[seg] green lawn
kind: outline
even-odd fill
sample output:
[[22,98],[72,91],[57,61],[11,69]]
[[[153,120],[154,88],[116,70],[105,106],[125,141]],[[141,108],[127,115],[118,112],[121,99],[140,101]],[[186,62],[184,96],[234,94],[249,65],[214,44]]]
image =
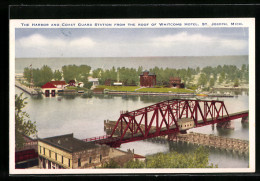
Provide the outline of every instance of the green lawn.
[[143,88],[136,91],[139,92],[166,92],[164,93],[168,92],[167,93],[171,92],[176,93],[193,93],[194,91],[189,90],[185,89],[173,88]]
[[79,87],[69,86],[65,88],[68,89],[73,89],[77,91],[79,90],[83,90],[87,91],[89,89],[82,87],[83,88]]
[[116,91],[134,91],[136,90],[136,92],[164,92],[166,93],[170,92],[179,93],[193,93],[193,91],[185,89],[171,88],[142,88],[138,90],[135,89],[141,88],[138,86],[109,86],[99,85],[98,88],[102,88]]
[[135,89],[141,88],[137,86],[111,86],[99,85],[98,88],[102,88],[116,91],[135,91]]

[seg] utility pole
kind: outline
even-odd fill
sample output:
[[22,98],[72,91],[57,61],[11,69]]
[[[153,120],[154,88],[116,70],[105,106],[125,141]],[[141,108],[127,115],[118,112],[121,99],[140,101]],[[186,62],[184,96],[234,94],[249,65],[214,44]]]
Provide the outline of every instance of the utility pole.
[[33,85],[33,76],[32,67],[32,63],[30,66],[30,86],[28,87],[32,87]]

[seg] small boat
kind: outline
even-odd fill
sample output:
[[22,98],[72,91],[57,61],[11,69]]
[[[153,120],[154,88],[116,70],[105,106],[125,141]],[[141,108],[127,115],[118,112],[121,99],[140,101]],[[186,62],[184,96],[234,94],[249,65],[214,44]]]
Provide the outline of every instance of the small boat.
[[209,95],[205,94],[196,94],[196,96],[204,96],[205,97]]

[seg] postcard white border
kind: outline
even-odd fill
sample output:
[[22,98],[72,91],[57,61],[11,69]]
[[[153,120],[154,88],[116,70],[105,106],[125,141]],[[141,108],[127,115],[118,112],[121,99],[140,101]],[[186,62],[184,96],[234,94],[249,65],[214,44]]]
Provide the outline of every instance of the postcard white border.
[[[9,89],[10,87],[9,98],[10,102],[9,107],[9,169],[10,174],[112,174],[121,173],[129,174],[148,173],[152,174],[167,173],[244,173],[255,172],[255,18],[214,18],[192,19],[185,19],[179,18],[177,19],[50,19],[16,20],[14,19],[10,20],[9,33],[10,31],[9,42],[10,40],[9,51],[10,58],[9,61]],[[221,168],[199,169],[60,169],[54,169],[50,170],[46,169],[15,169],[15,144],[14,140],[15,134],[14,128],[15,122],[14,114],[15,76],[15,29],[18,28],[216,28],[216,27],[220,28],[227,27],[249,27],[249,88],[249,128],[250,132],[249,139],[249,147],[250,151],[249,160],[249,168]],[[88,23],[95,25],[95,23],[103,25],[101,26],[80,26],[80,24],[86,24]],[[168,24],[168,25],[161,27],[158,22]],[[125,24],[125,26],[116,26],[117,23]],[[59,26],[51,26],[51,24],[59,24]],[[33,26],[33,25],[42,24],[42,26]],[[148,26],[141,26],[141,24],[145,24]],[[185,23],[191,23],[186,26]],[[236,23],[233,25],[230,23]]]

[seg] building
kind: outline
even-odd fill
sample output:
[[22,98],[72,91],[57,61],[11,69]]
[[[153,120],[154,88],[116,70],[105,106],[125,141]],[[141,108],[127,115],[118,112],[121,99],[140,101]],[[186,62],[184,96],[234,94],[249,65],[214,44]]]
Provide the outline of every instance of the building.
[[58,88],[56,86],[49,82],[48,82],[41,87],[42,88],[42,92],[44,93],[46,97],[49,97],[50,95],[50,93],[53,98],[58,90]]
[[88,77],[88,82],[90,82],[94,85],[91,86],[95,86],[94,87],[98,85],[99,85],[99,83],[98,78]]
[[57,87],[59,89],[65,89],[66,85],[66,82],[64,81],[50,81],[50,83]]
[[98,145],[91,142],[85,142],[81,140],[74,138],[72,133],[66,135],[56,136],[38,140],[39,167],[46,169],[59,169],[66,168],[70,169],[79,168],[92,168],[99,167],[105,162],[109,162],[109,154],[112,148],[108,146],[104,145]]
[[132,159],[142,159],[146,158],[139,155],[137,157],[133,152],[129,151],[125,152],[105,145],[99,145],[92,142],[86,142],[82,140],[77,139],[73,137],[73,134],[69,134],[65,135],[57,136],[43,139],[38,139],[39,168],[44,169],[72,169],[91,168],[95,168],[100,167],[112,160],[116,161],[122,168],[124,164]]
[[170,87],[183,88],[185,87],[183,83],[181,83],[181,78],[179,77],[170,77],[170,82],[169,80]]
[[68,86],[76,86],[76,81],[74,80],[70,80],[68,84],[70,85]]
[[140,76],[140,86],[143,87],[154,87],[156,84],[156,75],[153,73],[148,72],[150,71],[145,71],[141,73]]
[[38,142],[37,139],[33,139],[28,136],[24,135],[20,135],[23,137],[24,141],[24,143],[22,147],[20,148],[15,147],[15,168],[28,168],[38,166],[38,145],[37,147]]

